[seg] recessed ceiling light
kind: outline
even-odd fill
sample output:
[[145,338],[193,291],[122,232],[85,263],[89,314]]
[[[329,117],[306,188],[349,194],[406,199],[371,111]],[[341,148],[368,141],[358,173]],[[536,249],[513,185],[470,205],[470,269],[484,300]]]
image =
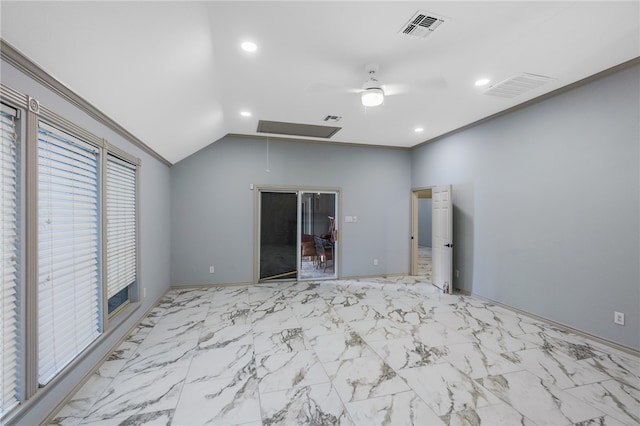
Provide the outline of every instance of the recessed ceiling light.
[[250,117],[252,115],[251,112],[247,111],[241,111],[240,114],[241,116],[246,117]]
[[257,49],[257,45],[254,43],[250,41],[246,41],[241,44],[241,47],[244,51],[249,52],[255,52]]
[[480,78],[482,79],[478,79],[475,83],[476,86],[483,86],[489,83],[491,81],[487,78]]
[[417,133],[423,132],[424,130],[425,129],[421,127],[417,127],[413,130]]

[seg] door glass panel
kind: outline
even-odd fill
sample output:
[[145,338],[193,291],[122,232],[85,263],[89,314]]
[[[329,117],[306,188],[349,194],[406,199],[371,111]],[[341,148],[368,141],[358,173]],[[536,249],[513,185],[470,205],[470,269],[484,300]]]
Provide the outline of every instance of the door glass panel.
[[291,279],[297,279],[297,192],[271,192],[261,191],[260,196],[260,281]]
[[338,245],[337,223],[337,194],[333,192],[301,192],[300,199],[301,216],[300,261],[300,279],[310,279],[333,278],[337,276],[336,262]]

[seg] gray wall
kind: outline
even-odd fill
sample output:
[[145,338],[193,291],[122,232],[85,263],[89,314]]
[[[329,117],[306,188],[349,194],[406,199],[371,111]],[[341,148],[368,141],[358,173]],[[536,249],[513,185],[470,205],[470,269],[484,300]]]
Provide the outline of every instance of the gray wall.
[[40,393],[39,398],[27,406],[26,415],[21,419],[20,424],[39,424],[85,375],[89,373],[108,352],[158,299],[165,293],[169,286],[170,235],[168,230],[170,226],[169,180],[170,176],[169,168],[145,153],[108,128],[99,123],[80,110],[3,61],[0,70],[3,83],[20,92],[38,99],[40,103],[70,121],[97,135],[142,160],[142,166],[140,171],[141,249],[141,259],[140,288],[146,288],[147,296],[139,309],[104,340],[61,381],[49,385]]
[[[412,187],[453,183],[455,268],[460,270],[460,277],[453,282],[456,287],[498,301],[634,348],[640,348],[640,210],[639,206],[640,66],[636,66],[534,105],[415,149],[412,158]],[[627,326],[613,324],[614,311],[625,312]]]
[[[334,145],[326,143],[301,143],[270,140],[270,172],[266,172],[266,140],[257,138],[226,137],[176,164],[171,169],[171,281],[173,285],[253,282],[254,192],[249,189],[249,184],[260,185],[338,187],[342,189],[341,218],[347,215],[359,217],[357,222],[339,224],[343,266],[342,273],[344,277],[384,274],[407,273],[409,269],[410,231],[410,152],[406,150]],[[215,266],[215,274],[208,274],[209,265]],[[372,265],[375,258],[379,259],[379,266]]]
[[420,246],[431,247],[432,245],[432,198],[422,198],[418,200],[418,243]]

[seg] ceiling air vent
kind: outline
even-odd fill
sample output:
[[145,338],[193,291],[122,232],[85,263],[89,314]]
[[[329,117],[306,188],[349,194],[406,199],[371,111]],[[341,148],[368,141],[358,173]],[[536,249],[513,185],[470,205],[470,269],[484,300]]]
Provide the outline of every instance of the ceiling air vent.
[[337,122],[341,120],[342,118],[341,116],[333,115],[327,115],[323,120],[323,121],[328,122]]
[[487,95],[505,98],[513,98],[520,95],[537,88],[553,80],[553,78],[534,74],[522,73],[521,74],[511,77],[488,88],[484,93]]
[[423,11],[418,11],[401,29],[399,33],[412,36],[419,38],[425,38],[429,35],[444,22],[444,18],[434,14]]
[[325,126],[296,123],[279,122],[273,121],[259,120],[257,132],[307,137],[324,138],[330,138],[342,128],[340,127]]

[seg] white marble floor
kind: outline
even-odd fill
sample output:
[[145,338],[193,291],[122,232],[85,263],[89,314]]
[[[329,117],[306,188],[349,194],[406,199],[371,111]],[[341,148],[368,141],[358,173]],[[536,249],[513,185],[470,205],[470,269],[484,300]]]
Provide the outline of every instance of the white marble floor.
[[321,425],[636,425],[640,423],[640,359],[494,305],[470,297],[440,294],[435,288],[410,276],[391,279],[264,284],[260,285],[171,290],[128,339],[111,356],[58,414],[53,423],[68,425],[201,425],[205,424],[288,425],[308,424]]
[[432,247],[420,246],[418,248],[418,275],[423,276],[426,282],[432,283]]

